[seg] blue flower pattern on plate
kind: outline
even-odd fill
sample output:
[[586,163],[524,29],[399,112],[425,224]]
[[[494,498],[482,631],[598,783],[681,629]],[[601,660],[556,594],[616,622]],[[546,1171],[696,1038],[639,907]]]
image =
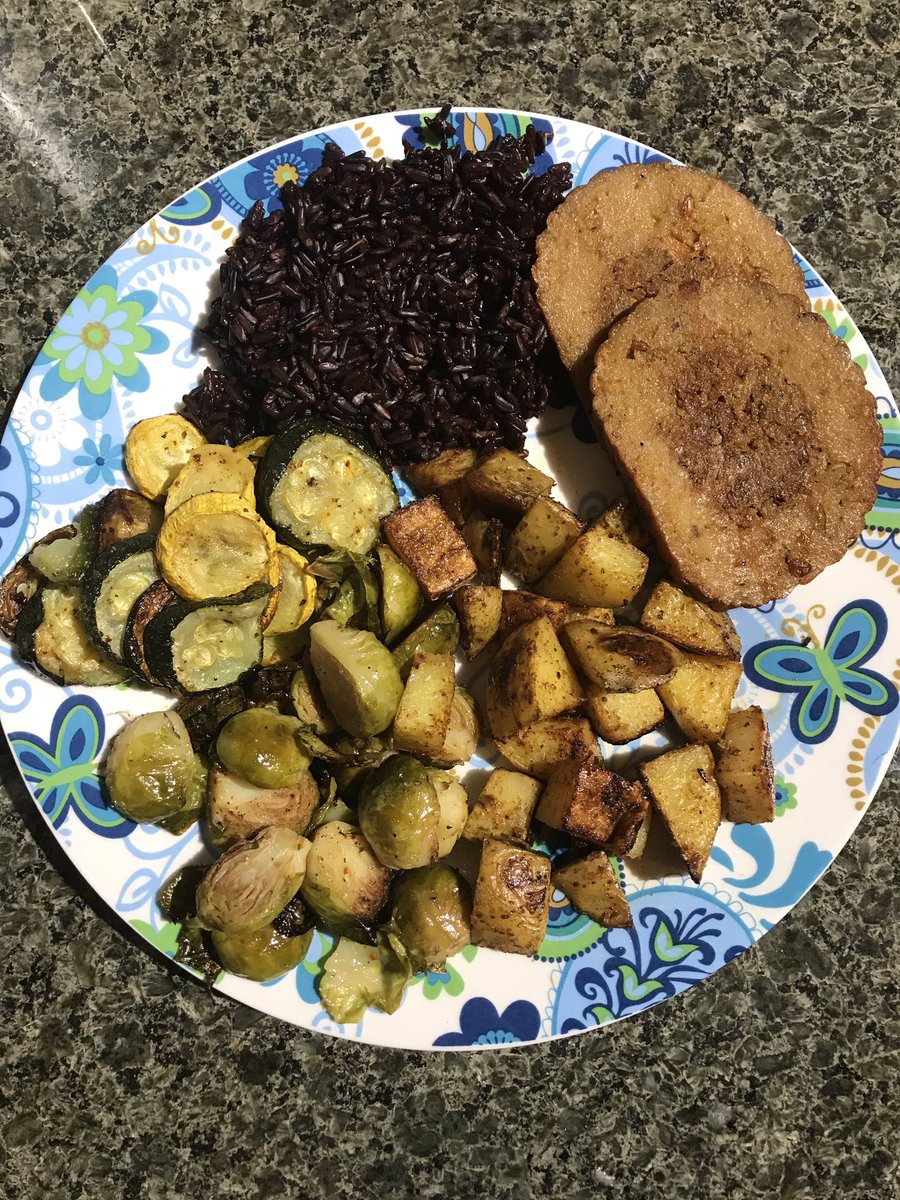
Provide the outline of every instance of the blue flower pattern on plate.
[[459,1019],[460,1031],[443,1034],[433,1041],[435,1046],[454,1047],[485,1045],[495,1046],[533,1041],[538,1037],[540,1029],[540,1017],[536,1006],[527,1001],[519,1000],[509,1004],[501,1014],[492,1002],[482,997],[477,997],[467,1001],[462,1007]]

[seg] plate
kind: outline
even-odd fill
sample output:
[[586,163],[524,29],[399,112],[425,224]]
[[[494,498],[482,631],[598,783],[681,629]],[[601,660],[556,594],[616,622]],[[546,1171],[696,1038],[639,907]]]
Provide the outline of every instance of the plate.
[[[355,1026],[335,1026],[317,1001],[316,981],[329,941],[317,933],[309,957],[294,973],[266,986],[222,975],[218,989],[249,1006],[309,1029],[380,1045],[421,1049],[486,1047],[572,1035],[637,1013],[699,982],[742,953],[789,912],[830,863],[856,827],[887,769],[900,732],[897,646],[900,621],[900,420],[885,380],[851,317],[814,269],[798,254],[813,307],[864,370],[884,429],[886,466],[867,528],[842,561],[780,603],[735,612],[746,670],[736,702],[762,704],[772,731],[777,784],[776,820],[770,826],[723,825],[701,886],[651,860],[623,871],[635,928],[607,931],[574,912],[559,892],[553,898],[546,939],[535,959],[469,947],[438,973],[417,977],[394,1016],[371,1011]],[[33,540],[124,480],[122,450],[127,431],[137,419],[167,411],[194,385],[205,363],[195,335],[225,252],[254,201],[277,207],[279,186],[291,179],[302,183],[319,164],[327,143],[379,157],[401,155],[403,138],[415,140],[421,112],[405,112],[344,122],[295,137],[231,166],[168,205],[118,248],[80,291],[47,340],[17,397],[0,446],[0,570],[5,571]],[[127,717],[167,705],[166,696],[126,685],[88,691],[53,686],[17,664],[5,640],[0,648],[0,715],[23,776],[52,833],[83,877],[126,923],[167,956],[174,952],[177,928],[164,920],[154,901],[159,884],[201,848],[196,831],[177,838],[151,827],[134,826],[104,804],[93,761]],[[632,162],[675,161],[630,139],[574,121],[507,111],[456,110],[450,118],[465,149],[479,149],[499,133],[521,134],[530,121],[555,135],[534,169],[567,160],[579,185],[601,170]],[[581,416],[567,409],[549,411],[528,429],[530,460],[556,477],[558,496],[589,520],[621,490]],[[604,747],[613,766],[664,742],[658,733],[628,747]],[[470,767],[475,780],[497,753],[488,751]]]

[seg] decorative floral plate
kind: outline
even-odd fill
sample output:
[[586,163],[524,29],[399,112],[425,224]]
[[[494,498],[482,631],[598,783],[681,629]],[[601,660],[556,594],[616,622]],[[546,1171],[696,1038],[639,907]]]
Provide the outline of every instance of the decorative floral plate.
[[[889,638],[889,622],[900,623],[900,419],[885,379],[845,309],[813,268],[799,256],[813,306],[863,369],[884,430],[885,469],[866,530],[838,564],[784,601],[734,614],[743,645],[745,673],[736,702],[762,704],[772,731],[778,790],[775,823],[758,826],[723,824],[701,886],[653,860],[623,866],[635,928],[610,931],[575,913],[559,892],[554,895],[546,938],[538,956],[528,959],[470,947],[438,973],[417,977],[394,1016],[370,1011],[357,1026],[335,1026],[319,1004],[315,983],[329,940],[317,934],[308,958],[294,973],[266,986],[223,975],[217,988],[245,1004],[308,1028],[376,1044],[414,1048],[468,1048],[552,1038],[587,1030],[646,1009],[702,980],[751,945],[787,913],[820,876],[854,830],[890,762],[899,732],[897,634]],[[421,112],[346,121],[284,142],[226,169],[175,201],[129,238],[87,282],[48,338],[18,396],[0,446],[0,571],[5,571],[37,536],[70,519],[84,504],[124,481],[122,451],[127,430],[137,419],[170,410],[196,382],[205,362],[195,334],[225,251],[254,201],[277,207],[279,186],[289,179],[304,181],[319,164],[327,142],[377,157],[401,155],[403,139],[417,141]],[[126,922],[162,952],[173,954],[178,927],[165,922],[154,900],[162,880],[201,849],[196,830],[177,838],[155,828],[136,826],[106,806],[92,763],[126,718],[170,703],[164,694],[125,685],[86,692],[53,686],[19,665],[5,641],[0,646],[0,713],[22,774],[53,833],[86,880]],[[629,139],[580,123],[519,113],[457,110],[450,117],[463,146],[477,150],[499,133],[522,133],[530,121],[555,135],[534,170],[568,160],[576,186],[605,169],[632,162],[665,161],[667,157]],[[620,490],[583,419],[571,410],[552,410],[532,425],[528,449],[533,462],[557,477],[559,497],[590,519]],[[613,766],[665,740],[656,733],[626,748],[604,747]],[[488,750],[473,766],[476,777],[496,753]]]

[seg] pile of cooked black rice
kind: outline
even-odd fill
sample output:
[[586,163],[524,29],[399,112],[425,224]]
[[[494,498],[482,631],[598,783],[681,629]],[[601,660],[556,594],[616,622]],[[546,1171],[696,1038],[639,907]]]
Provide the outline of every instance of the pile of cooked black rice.
[[207,370],[200,385],[185,399],[185,411],[210,440],[233,444],[249,436],[277,431],[303,415],[320,415],[365,434],[392,463],[429,459],[449,445],[485,449],[522,446],[526,423],[549,403],[568,399],[568,383],[536,302],[530,274],[537,237],[571,183],[569,165],[556,163],[541,175],[530,171],[548,136],[530,126],[522,137],[501,136],[482,152],[461,154],[444,111],[424,124],[421,134],[435,144],[422,150],[407,146],[404,159],[389,163],[328,146],[322,165],[301,188],[290,182],[280,192],[284,208],[266,216],[260,203],[252,209],[221,270],[221,295],[215,300],[204,332],[220,355],[223,371]]

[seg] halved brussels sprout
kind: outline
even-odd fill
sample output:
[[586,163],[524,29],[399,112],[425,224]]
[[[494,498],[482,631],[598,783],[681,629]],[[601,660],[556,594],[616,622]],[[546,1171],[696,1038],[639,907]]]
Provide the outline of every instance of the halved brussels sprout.
[[437,793],[439,808],[438,857],[443,858],[449,854],[460,837],[469,815],[467,793],[459,781],[450,773],[437,770],[430,770],[429,775]]
[[106,782],[112,802],[116,809],[133,821],[157,823],[182,811],[188,803],[195,770],[195,758],[189,735],[182,719],[173,710],[142,715],[131,721],[114,739],[106,765]]
[[439,856],[441,810],[437,790],[429,772],[417,759],[405,754],[397,754],[388,758],[369,774],[361,790],[358,812],[360,827],[375,853],[386,866],[397,869],[409,869],[426,865]]
[[337,729],[337,723],[328,711],[318,683],[311,665],[303,661],[292,676],[290,687],[290,696],[298,718],[316,734],[321,737],[333,734]]
[[328,707],[341,727],[355,737],[368,738],[385,730],[393,719],[400,701],[403,685],[390,652],[369,631],[343,627],[332,620],[320,620],[311,628],[311,662]]
[[451,707],[449,724],[442,748],[434,760],[443,765],[451,766],[457,764],[467,763],[476,751],[480,735],[480,727],[477,712],[473,698],[465,689],[457,685],[454,691]]
[[406,565],[388,545],[381,544],[376,549],[381,575],[381,621],[385,642],[389,645],[396,640],[415,619],[421,609],[424,599],[415,577]]
[[303,882],[310,845],[309,841],[291,829],[274,825],[263,830],[252,839],[236,843],[215,862],[204,877],[197,890],[197,915],[205,928],[226,933],[241,934],[254,932],[273,920],[294,896]]
[[409,958],[413,971],[442,971],[447,958],[461,951],[471,940],[471,894],[468,884],[456,870],[444,863],[436,863],[402,875],[395,887],[390,921],[387,927],[401,942]]
[[210,838],[216,846],[225,845],[232,841],[250,836],[261,828],[272,825],[284,826],[304,835],[319,798],[318,787],[308,771],[302,773],[298,780],[287,788],[258,788],[214,766],[209,778],[207,808]]
[[459,642],[460,628],[457,616],[449,604],[445,603],[440,605],[404,637],[394,648],[392,653],[395,664],[403,680],[408,676],[416,655],[421,653],[440,654],[455,654]]
[[314,834],[301,893],[304,901],[336,932],[360,935],[371,927],[387,898],[390,874],[375,855],[358,828],[344,821],[334,820],[321,825]]
[[297,735],[302,731],[302,724],[296,717],[284,716],[267,708],[257,707],[244,710],[228,720],[219,733],[216,744],[217,756],[228,770],[256,787],[269,789],[291,787],[297,784],[309,767],[310,759]]
[[178,837],[185,832],[200,819],[205,809],[210,763],[203,755],[195,754],[189,772],[185,803],[179,811],[158,821],[157,825]]
[[371,1005],[387,1013],[393,1013],[398,1008],[411,973],[410,966],[403,953],[402,947],[388,936],[380,934],[375,945],[361,945],[347,938],[341,938],[335,949],[325,962],[319,988],[320,1000],[332,1019],[341,1024],[356,1022],[364,1015],[367,1006]]
[[294,969],[302,960],[308,951],[314,933],[311,929],[297,936],[287,937],[280,933],[273,924],[267,924],[253,932],[237,934],[212,931],[211,938],[214,952],[221,965],[230,973],[260,982],[266,982],[277,978]]

